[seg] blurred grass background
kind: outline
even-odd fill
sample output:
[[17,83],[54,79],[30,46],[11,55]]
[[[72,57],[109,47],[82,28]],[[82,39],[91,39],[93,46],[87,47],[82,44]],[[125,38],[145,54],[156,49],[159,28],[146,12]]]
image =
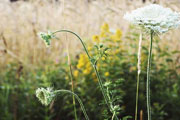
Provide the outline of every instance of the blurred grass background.
[[[66,42],[62,36],[61,41],[57,41],[53,42],[54,46],[51,48],[50,53],[46,50],[44,45],[42,41],[38,39],[37,33],[40,31],[47,31],[47,29],[53,30],[64,29],[69,29],[76,32],[85,39],[97,33],[101,25],[106,22],[113,28],[120,28],[125,34],[128,29],[128,24],[123,18],[123,16],[126,12],[153,2],[148,0],[144,3],[140,0],[88,0],[75,0],[77,1],[69,0],[35,0],[11,2],[7,0],[1,0],[0,5],[0,16],[1,20],[0,25],[0,64],[2,67],[11,61],[18,61],[32,67],[37,67],[38,65],[42,65],[42,61],[47,60],[53,60],[60,59],[63,54],[63,47]],[[175,30],[163,36],[161,44],[168,44],[173,49],[180,49],[180,45],[179,30]],[[166,7],[170,7],[174,10],[179,11],[180,7],[180,1],[176,0],[165,0],[156,2]],[[71,51],[73,51],[77,48],[79,48],[79,42],[73,37],[68,35],[68,39],[72,39],[71,42],[73,46],[71,46]],[[48,52],[50,55],[47,56]]]
[[[99,90],[96,86],[97,82],[93,77],[93,72],[85,75],[76,66],[80,58],[79,57],[83,52],[79,41],[74,36],[67,34],[58,34],[59,40],[53,40],[52,47],[46,48],[43,42],[37,35],[38,32],[50,30],[69,29],[79,34],[85,41],[87,45],[92,44],[92,35],[99,34],[101,26],[106,22],[112,30],[119,28],[123,34],[121,43],[117,43],[112,52],[115,52],[116,57],[110,56],[111,60],[102,63],[101,73],[104,81],[109,80],[113,82],[120,81],[118,91],[122,110],[120,117],[127,115],[134,116],[136,80],[137,49],[139,32],[131,26],[123,19],[123,15],[127,12],[139,7],[155,2],[164,6],[172,8],[173,10],[180,11],[180,0],[125,0],[31,0],[11,2],[8,0],[0,0],[0,89],[0,119],[5,120],[52,120],[70,120],[74,118],[72,106],[72,98],[64,95],[60,98],[48,108],[42,106],[35,96],[35,89],[42,86],[46,87],[51,85],[56,89],[71,89],[71,83],[69,79],[68,71],[66,47],[68,39],[70,42],[70,50],[73,67],[73,71],[80,72],[75,80],[75,91],[83,100],[91,119],[96,120],[103,119],[109,115],[104,111],[107,108],[103,105],[97,106],[101,103],[102,96]],[[180,51],[180,36],[179,38],[180,29],[176,29],[156,38],[152,70],[152,96],[153,120],[179,120],[180,95],[180,55],[178,51]],[[148,37],[143,37],[143,43],[144,47],[142,51],[143,55],[142,72],[140,93],[140,100],[139,113],[141,109],[144,113],[144,120],[146,120],[145,85],[146,73],[147,41]],[[77,104],[78,116],[82,120],[83,116]],[[110,74],[107,77],[107,71]],[[110,43],[103,43],[107,45]]]

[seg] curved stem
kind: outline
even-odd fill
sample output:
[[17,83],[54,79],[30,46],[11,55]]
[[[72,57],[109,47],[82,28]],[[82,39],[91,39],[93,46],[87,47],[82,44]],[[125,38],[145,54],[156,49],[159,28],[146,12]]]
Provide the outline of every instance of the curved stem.
[[75,35],[80,41],[89,59],[91,60],[91,58],[85,45],[83,41],[80,37],[78,37],[80,36],[75,33],[69,30],[59,30],[52,33],[55,34],[59,32],[68,32]]
[[147,108],[148,116],[148,120],[151,120],[151,111],[150,96],[150,74],[151,66],[152,52],[152,48],[153,38],[153,34],[154,34],[152,30],[151,29],[150,38],[150,45],[148,59],[147,73],[147,77],[146,90],[147,94],[146,92],[147,98]]
[[68,93],[74,96],[75,96],[75,97],[78,101],[80,105],[84,115],[86,119],[87,120],[89,120],[89,118],[87,114],[84,106],[81,100],[78,96],[78,95],[73,92],[72,92],[68,90],[57,90],[53,92],[55,93],[55,95],[62,93]]
[[[95,71],[96,75],[97,76],[99,85],[102,92],[104,98],[107,105],[111,112],[112,110],[109,104],[107,96],[105,92],[101,78],[99,72],[97,70],[95,62],[93,60],[89,54],[87,49],[83,41],[80,37],[78,37],[80,36],[75,33],[69,30],[59,30],[52,33],[55,34],[59,32],[67,32],[72,34],[76,36],[80,41],[88,57],[88,58],[90,61]],[[119,120],[116,114],[115,113],[115,118],[118,120]]]

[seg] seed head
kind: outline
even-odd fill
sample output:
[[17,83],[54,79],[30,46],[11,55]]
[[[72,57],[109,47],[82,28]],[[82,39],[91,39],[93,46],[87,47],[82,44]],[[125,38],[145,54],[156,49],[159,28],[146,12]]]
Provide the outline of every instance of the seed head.
[[55,97],[54,90],[53,92],[52,88],[45,88],[47,89],[43,88],[38,88],[36,91],[36,96],[40,101],[42,104],[46,106],[49,105],[54,98]]

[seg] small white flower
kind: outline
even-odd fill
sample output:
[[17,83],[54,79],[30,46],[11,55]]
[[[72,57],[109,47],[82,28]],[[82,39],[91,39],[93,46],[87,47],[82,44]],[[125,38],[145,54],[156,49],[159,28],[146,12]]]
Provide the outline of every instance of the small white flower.
[[124,19],[125,19],[132,23],[133,24],[141,26],[149,30],[153,30],[154,32],[161,33],[167,32],[169,29],[176,28],[180,25],[180,13],[174,12],[169,8],[165,8],[159,5],[155,4],[151,4],[151,5],[146,6],[132,11],[131,13],[127,13],[124,15]]
[[43,88],[38,88],[36,91],[36,96],[40,101],[42,104],[46,106],[49,105],[54,98],[55,97],[54,90],[53,92],[52,88],[45,88],[47,89]]

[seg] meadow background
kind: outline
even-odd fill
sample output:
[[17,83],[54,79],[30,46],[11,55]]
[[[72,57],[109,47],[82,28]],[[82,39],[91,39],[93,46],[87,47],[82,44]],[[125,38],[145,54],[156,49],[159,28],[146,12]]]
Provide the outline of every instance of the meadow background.
[[[110,30],[115,32],[118,28],[122,33],[119,37],[120,41],[113,41],[113,38],[109,37],[109,39],[101,42],[106,46],[110,47],[110,52],[108,57],[100,61],[99,66],[99,70],[104,81],[112,81],[111,89],[115,91],[115,95],[119,97],[119,103],[121,107],[119,118],[128,115],[134,116],[135,106],[136,77],[137,75],[137,52],[139,35],[139,31],[135,28],[127,23],[123,18],[124,13],[134,9],[154,2],[180,12],[180,0],[161,0],[157,1],[139,0],[30,0],[11,2],[8,0],[0,0],[0,120],[73,120],[74,116],[71,96],[62,96],[53,102],[50,107],[46,107],[42,106],[35,96],[35,90],[39,87],[43,87],[52,86],[56,89],[71,89],[71,81],[69,75],[69,70],[67,60],[67,52],[66,47],[69,43],[69,47],[74,76],[75,92],[81,97],[91,120],[100,120],[110,117],[106,110],[106,106],[102,102],[102,96],[92,69],[88,66],[88,62],[79,41],[74,36],[67,34],[58,34],[59,40],[53,40],[51,48],[46,48],[42,40],[39,39],[37,33],[41,31],[65,29],[71,30],[79,34],[85,41],[91,54],[95,54],[93,45],[97,43],[92,40],[92,35],[101,35],[103,30],[103,26],[108,24]],[[151,86],[152,94],[151,92],[153,120],[179,120],[180,109],[180,36],[179,38],[180,29],[176,29],[156,38],[154,46],[152,67]],[[145,32],[143,38],[142,61],[142,72],[140,80],[140,89],[139,112],[140,120],[146,120],[146,100],[145,93],[146,69],[148,50],[149,37],[145,36]],[[83,116],[79,106],[77,104],[78,118],[82,120]],[[110,36],[115,33],[111,33]]]

